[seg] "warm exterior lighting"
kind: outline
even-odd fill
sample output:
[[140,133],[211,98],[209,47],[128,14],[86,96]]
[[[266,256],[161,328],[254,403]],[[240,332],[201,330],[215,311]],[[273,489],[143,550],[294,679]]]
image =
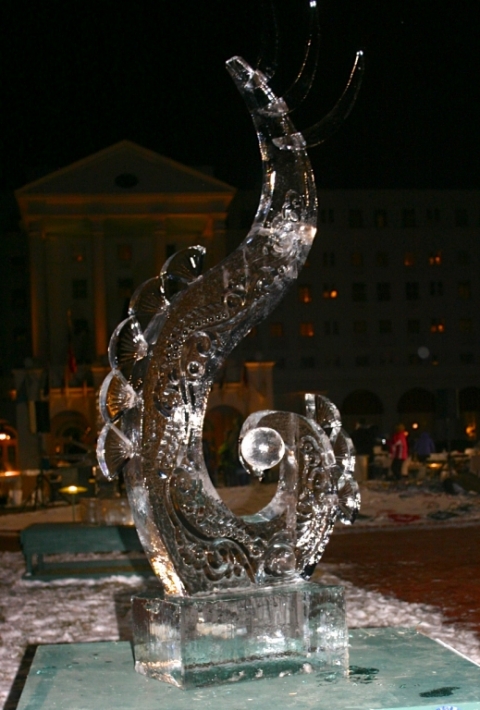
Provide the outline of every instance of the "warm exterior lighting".
[[300,323],[300,335],[306,337],[313,337],[314,335],[314,328],[313,323],[310,322]]
[[415,422],[413,423],[412,424],[412,429],[417,430],[419,426],[420,425],[416,422]]
[[441,252],[434,252],[430,254],[429,259],[429,265],[441,265],[442,261],[442,257]]
[[4,432],[0,432],[0,441],[4,441],[12,439],[11,438],[11,437],[8,433]]
[[465,428],[465,432],[468,438],[472,439],[476,439],[476,424],[470,424]]

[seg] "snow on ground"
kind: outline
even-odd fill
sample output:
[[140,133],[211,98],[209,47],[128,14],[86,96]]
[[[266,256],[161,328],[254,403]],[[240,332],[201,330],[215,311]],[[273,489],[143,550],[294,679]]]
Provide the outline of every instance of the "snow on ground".
[[[0,559],[0,705],[5,702],[27,646],[40,644],[119,640],[130,639],[130,597],[134,594],[156,586],[156,580],[146,580],[136,576],[118,576],[95,580],[68,579],[45,582],[23,580],[24,564],[22,553],[2,552]],[[341,580],[341,565],[322,565],[320,582],[328,584],[343,584],[346,590],[347,606],[347,622],[349,627],[384,626],[399,626],[416,627],[419,631],[452,647],[480,665],[480,641],[473,632],[446,622],[439,610],[428,605],[410,604],[370,591],[363,590]]]

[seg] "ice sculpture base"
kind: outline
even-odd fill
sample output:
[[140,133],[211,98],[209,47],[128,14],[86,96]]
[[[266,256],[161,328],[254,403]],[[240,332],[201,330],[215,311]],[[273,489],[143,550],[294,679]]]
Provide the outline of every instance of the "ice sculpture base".
[[334,678],[345,674],[348,666],[348,636],[345,618],[344,590],[338,586],[324,586],[312,583],[300,583],[294,585],[262,588],[254,591],[239,591],[201,597],[179,597],[161,598],[149,596],[133,597],[133,614],[135,669],[142,674],[185,689],[260,678],[313,672]]

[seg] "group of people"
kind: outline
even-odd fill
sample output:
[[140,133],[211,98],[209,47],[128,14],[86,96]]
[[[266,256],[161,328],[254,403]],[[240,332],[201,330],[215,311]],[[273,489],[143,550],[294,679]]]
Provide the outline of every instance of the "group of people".
[[[423,462],[435,451],[435,445],[429,433],[425,431],[420,434],[409,449],[408,436],[404,424],[398,424],[395,428],[394,432],[388,443],[389,452],[391,457],[391,469],[392,475],[395,480],[401,480],[404,467],[409,455],[414,454],[418,461]],[[372,463],[374,446],[378,437],[373,426],[368,427],[359,422],[351,436],[358,455],[367,455]]]

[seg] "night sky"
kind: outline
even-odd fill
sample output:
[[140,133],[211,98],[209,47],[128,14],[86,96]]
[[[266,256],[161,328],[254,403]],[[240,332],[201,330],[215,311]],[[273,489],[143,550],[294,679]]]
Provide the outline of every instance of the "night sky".
[[[0,7],[0,175],[3,187],[15,188],[44,173],[59,168],[125,138],[186,164],[214,166],[216,176],[238,187],[254,187],[259,181],[259,161],[254,132],[247,113],[223,65],[227,58],[237,53],[254,63],[262,46],[262,26],[267,22],[259,0],[62,0],[2,0]],[[320,6],[322,41],[318,76],[310,96],[292,116],[299,129],[305,128],[329,110],[344,89],[357,48],[366,51],[367,70],[357,105],[342,129],[327,144],[310,151],[318,183],[324,187],[408,187],[457,188],[480,187],[480,165],[477,136],[480,126],[480,26],[474,3],[423,0],[326,0]],[[300,61],[306,29],[302,0],[278,0],[281,39],[281,69],[275,78],[277,91],[287,88]]]

